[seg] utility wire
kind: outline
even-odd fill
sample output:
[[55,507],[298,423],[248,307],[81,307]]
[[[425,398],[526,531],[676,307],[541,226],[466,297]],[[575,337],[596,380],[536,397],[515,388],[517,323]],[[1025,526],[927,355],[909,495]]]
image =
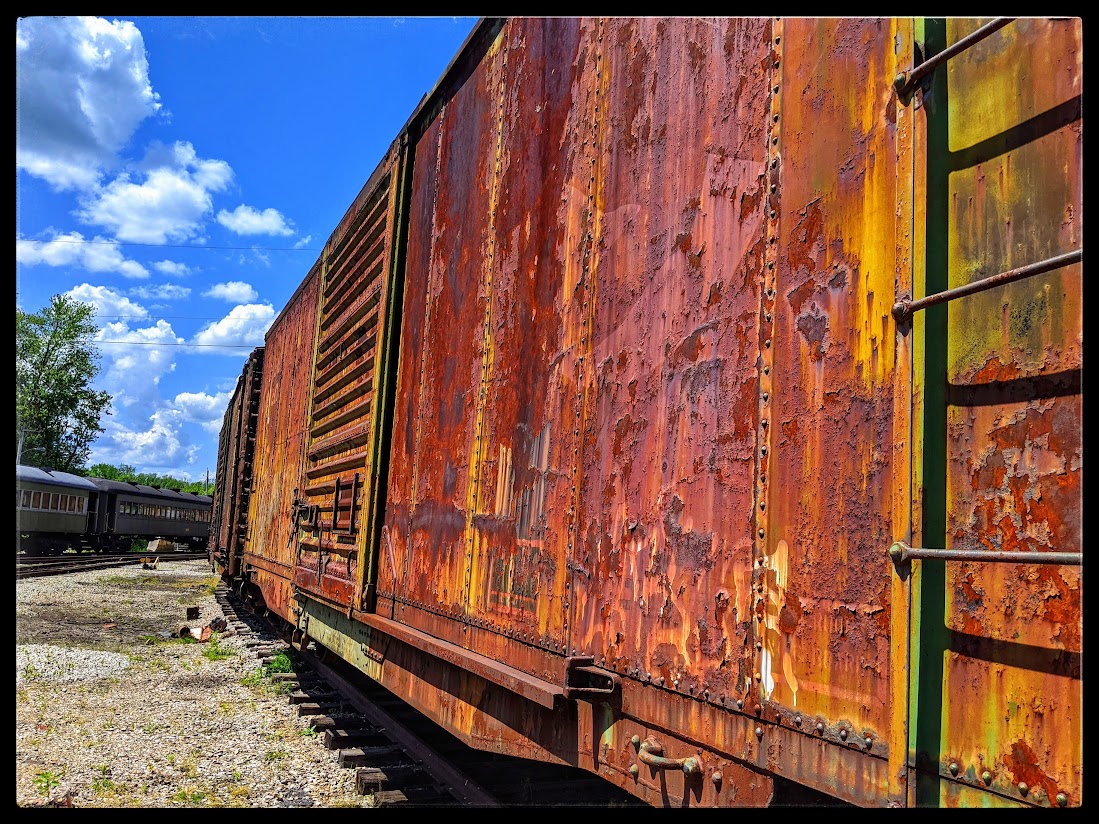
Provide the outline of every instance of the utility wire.
[[160,244],[114,241],[80,240],[69,238],[57,238],[49,240],[36,240],[28,238],[17,238],[17,241],[45,245],[56,243],[62,243],[157,248],[196,249],[254,251],[286,251],[319,253],[323,250],[306,247],[269,247],[252,245],[248,246],[225,246],[182,244]]

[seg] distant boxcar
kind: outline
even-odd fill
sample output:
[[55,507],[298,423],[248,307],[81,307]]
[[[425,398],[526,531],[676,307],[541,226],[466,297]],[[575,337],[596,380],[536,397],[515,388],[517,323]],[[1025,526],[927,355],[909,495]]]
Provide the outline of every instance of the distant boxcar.
[[[349,662],[475,748],[583,768],[658,806],[769,806],[815,797],[870,807],[1078,807],[1082,802],[1082,26],[1080,18],[542,18],[484,19],[398,134],[267,335],[261,357],[247,363],[223,427],[215,501],[236,537],[210,545],[223,574],[307,639]],[[325,125],[339,135],[339,111]]]

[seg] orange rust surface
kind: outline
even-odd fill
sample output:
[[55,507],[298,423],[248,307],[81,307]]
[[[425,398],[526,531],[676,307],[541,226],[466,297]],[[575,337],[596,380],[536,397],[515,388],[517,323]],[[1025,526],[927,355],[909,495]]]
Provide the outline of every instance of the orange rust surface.
[[[1081,263],[952,302],[949,311],[947,446],[947,546],[961,549],[1082,552],[1082,267]],[[1079,20],[1017,20],[952,62],[948,79],[950,170],[949,261],[952,287],[1082,247],[1082,44]],[[1024,782],[1048,801],[1061,791],[1078,803],[1082,793],[1082,574],[1078,566],[965,562],[948,566],[947,625],[952,633],[945,682],[944,750],[962,763],[988,765],[999,786]],[[947,25],[949,42],[967,35],[976,22],[960,21]]]
[[[762,310],[774,316],[771,353],[764,344],[764,361],[772,360],[773,380],[764,408],[769,428],[770,453],[759,456],[761,483],[767,488],[764,542],[764,650],[756,659],[764,697],[779,705],[851,724],[857,732],[879,738],[888,732],[894,699],[890,677],[891,565],[884,551],[893,539],[891,481],[895,327],[890,312],[894,299],[897,241],[896,101],[889,91],[893,75],[895,23],[887,19],[846,20],[792,19],[784,21],[779,105],[775,108],[782,135],[779,145],[775,296]],[[856,66],[865,82],[851,83],[844,66]]]
[[[758,421],[756,344],[762,259],[768,89],[769,21],[758,18],[717,20],[609,20],[602,38],[604,77],[599,97],[592,254],[584,276],[591,284],[583,298],[595,302],[585,366],[585,423],[574,557],[572,647],[605,659],[610,667],[679,683],[681,690],[741,696],[750,681],[753,542],[753,457]],[[663,711],[656,705],[637,709],[642,716]]]
[[296,488],[300,492],[304,448],[319,285],[319,267],[314,266],[267,333],[265,344],[264,380],[261,392],[254,454],[253,477],[246,559],[251,553],[273,563],[290,579],[294,558],[292,508]]
[[[407,251],[386,499],[376,562],[377,612],[559,686],[566,681],[566,655],[588,655],[628,685],[599,721],[570,703],[548,714],[460,669],[395,646],[381,669],[386,685],[479,748],[551,760],[600,757],[624,787],[633,731],[659,729],[676,757],[709,748],[747,783],[741,803],[769,802],[772,772],[859,804],[892,805],[902,798],[906,648],[905,589],[885,550],[920,518],[919,490],[908,514],[899,498],[921,444],[904,445],[909,383],[890,310],[923,236],[922,160],[900,123],[892,77],[912,62],[911,23],[883,18],[755,18],[511,18],[480,59],[413,131]],[[948,547],[1081,551],[1082,300],[1079,265],[951,305],[948,376]],[[951,63],[950,286],[1081,245],[1080,22],[1025,20]],[[952,635],[943,684],[917,682],[919,689],[943,690],[943,756],[994,767],[997,791],[1019,783],[1080,798],[1080,570],[956,562],[949,565],[946,625]],[[374,383],[357,375],[341,406],[326,385],[351,373],[324,354],[362,343],[338,333],[370,288],[325,282],[319,261],[268,335],[249,537],[261,584],[279,609],[291,610],[289,581],[339,604],[353,603],[366,532],[293,544],[293,489],[319,506],[328,527],[367,510],[368,489],[334,500],[337,482],[369,469]],[[369,184],[334,233],[327,255],[351,234]],[[313,376],[316,329],[322,362]],[[954,22],[951,40],[973,27]]]

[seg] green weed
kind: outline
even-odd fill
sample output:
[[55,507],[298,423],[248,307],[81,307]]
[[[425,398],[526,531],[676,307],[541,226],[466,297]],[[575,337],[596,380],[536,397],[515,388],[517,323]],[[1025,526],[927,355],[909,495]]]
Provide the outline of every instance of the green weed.
[[62,767],[58,773],[47,770],[37,772],[34,779],[34,784],[41,794],[48,797],[53,789],[59,786],[65,771]]
[[231,657],[236,654],[232,650],[222,647],[219,642],[218,636],[214,633],[203,652],[204,657],[211,661],[221,660]]

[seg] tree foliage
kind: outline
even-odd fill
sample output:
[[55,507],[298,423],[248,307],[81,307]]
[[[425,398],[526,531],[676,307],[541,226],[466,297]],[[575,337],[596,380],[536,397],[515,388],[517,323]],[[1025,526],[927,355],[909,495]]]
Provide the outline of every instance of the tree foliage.
[[187,481],[178,479],[168,475],[162,475],[146,472],[138,473],[133,466],[124,464],[116,466],[104,463],[98,463],[88,468],[86,475],[90,477],[154,486],[202,495],[210,495],[209,486],[203,481]]
[[62,295],[55,295],[48,306],[35,315],[17,308],[16,350],[16,462],[77,474],[88,459],[91,443],[104,428],[100,422],[103,415],[110,414],[110,393],[92,390],[91,385],[99,370],[99,356],[91,340],[96,331],[93,306]]

